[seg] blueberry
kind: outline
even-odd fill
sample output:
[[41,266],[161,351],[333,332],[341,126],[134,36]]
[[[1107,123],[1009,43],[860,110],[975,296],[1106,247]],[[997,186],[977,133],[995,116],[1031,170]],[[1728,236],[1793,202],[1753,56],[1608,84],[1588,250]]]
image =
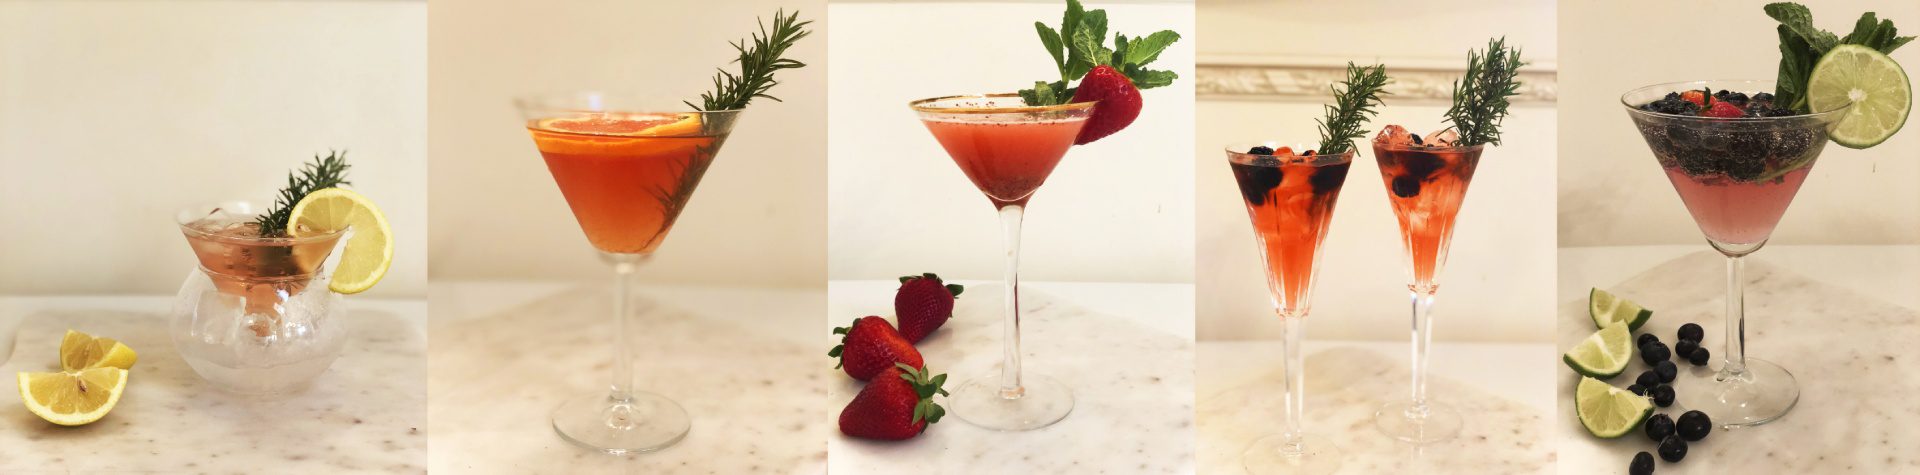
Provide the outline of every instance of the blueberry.
[[1697,343],[1703,341],[1704,331],[1702,327],[1694,323],[1686,323],[1679,328],[1677,332],[1678,339],[1683,340],[1691,340]]
[[[1281,169],[1277,164],[1272,166],[1234,164],[1232,168],[1235,175],[1236,181],[1246,200],[1250,205],[1258,206],[1264,203],[1269,191],[1281,184],[1283,176]],[[1274,160],[1270,157],[1261,157],[1265,160]]]
[[1654,473],[1655,469],[1655,463],[1652,455],[1643,451],[1636,454],[1633,458],[1629,468],[1629,475],[1650,475]]
[[1774,100],[1774,96],[1772,94],[1764,92],[1759,92],[1751,95],[1751,100],[1758,101],[1767,102],[1771,102]]
[[1635,394],[1639,396],[1645,396],[1647,392],[1647,388],[1646,387],[1636,383],[1629,386],[1627,389]]
[[1676,426],[1674,421],[1667,414],[1655,414],[1645,421],[1643,425],[1645,434],[1648,438],[1657,443],[1674,434]]
[[1656,341],[1640,347],[1643,362],[1649,365],[1654,365],[1661,361],[1669,361],[1671,354],[1667,346],[1662,343]]
[[1254,146],[1245,153],[1255,155],[1272,155],[1276,150],[1266,146]]
[[1413,176],[1403,175],[1394,178],[1392,181],[1392,190],[1395,195],[1404,198],[1411,198],[1417,196],[1420,191],[1420,179]]
[[1684,359],[1689,357],[1693,352],[1699,348],[1698,343],[1694,340],[1683,339],[1676,342],[1673,347],[1674,355],[1679,358]]
[[1656,371],[1649,370],[1639,374],[1634,383],[1647,388],[1652,388],[1663,383]]
[[1343,183],[1349,169],[1350,163],[1344,163],[1335,165],[1328,165],[1317,167],[1309,179],[1315,193],[1326,193],[1337,191]]
[[1661,458],[1666,461],[1676,463],[1684,459],[1687,453],[1687,446],[1686,442],[1676,435],[1667,437],[1659,443],[1658,450]]
[[1636,339],[1636,347],[1644,347],[1650,342],[1658,342],[1660,341],[1657,336],[1651,333],[1643,333]]
[[1661,361],[1656,364],[1651,372],[1657,374],[1661,383],[1671,383],[1677,378],[1677,366],[1671,361]]
[[1651,387],[1648,392],[1656,406],[1663,407],[1668,407],[1673,404],[1675,397],[1675,392],[1671,385],[1660,385]]
[[1710,356],[1710,351],[1703,347],[1695,350],[1688,358],[1690,363],[1695,366],[1704,366],[1708,364]]
[[1708,416],[1700,411],[1695,410],[1686,412],[1679,418],[1675,428],[1678,435],[1688,441],[1698,441],[1704,439],[1710,433],[1712,425]]
[[1415,145],[1424,145],[1424,142],[1418,134],[1413,134],[1409,133],[1410,137],[1411,137],[1412,141]]

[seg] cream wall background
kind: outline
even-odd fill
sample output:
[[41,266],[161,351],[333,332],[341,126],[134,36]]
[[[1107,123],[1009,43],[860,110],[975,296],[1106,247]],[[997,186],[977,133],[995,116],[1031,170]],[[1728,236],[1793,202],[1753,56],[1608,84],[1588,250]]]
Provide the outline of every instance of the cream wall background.
[[[1327,82],[1311,72],[1353,61],[1360,64],[1382,63],[1408,87],[1430,71],[1457,78],[1469,48],[1482,48],[1489,37],[1505,35],[1533,65],[1524,71],[1534,82],[1529,97],[1551,97],[1556,51],[1555,2],[1531,0],[1414,2],[1309,0],[1303,1],[1203,0],[1197,5],[1203,80],[1195,151],[1198,339],[1270,339],[1279,337],[1252,231],[1222,150],[1227,144],[1252,141],[1317,142]],[[1503,125],[1503,144],[1485,152],[1461,211],[1435,309],[1436,340],[1544,342],[1553,330],[1555,137],[1557,122],[1551,102],[1519,102]],[[1311,338],[1405,341],[1409,332],[1407,273],[1398,229],[1369,146],[1363,142],[1338,202],[1320,262],[1308,333]],[[1388,99],[1369,131],[1397,123],[1422,134],[1441,128],[1448,99],[1416,99],[1411,91]],[[1316,93],[1304,96],[1249,93],[1292,90],[1297,86]]]
[[823,1],[652,1],[606,0],[550,2],[503,0],[433,1],[429,23],[432,172],[432,251],[434,279],[607,279],[610,271],[596,258],[526,133],[510,100],[518,94],[585,89],[629,91],[656,97],[662,109],[683,110],[681,102],[708,90],[711,75],[736,56],[730,44],[756,30],[755,17],[769,19],[782,7],[814,21],[812,35],[796,44],[789,55],[811,66],[782,73],[773,94],[786,102],[757,100],[749,107],[660,252],[641,272],[641,280],[660,282],[800,286],[824,286],[825,149],[826,9]]
[[[1000,279],[1003,250],[1000,225],[991,203],[970,183],[906,105],[913,100],[952,94],[1010,92],[1058,74],[1037,38],[1032,22],[1041,20],[1057,26],[1065,2],[1051,1],[834,3],[829,119],[829,228],[830,276],[834,279],[886,279],[930,270],[951,278]],[[1192,4],[1183,2],[1094,2],[1086,6],[1108,10],[1110,34],[1142,35],[1168,28],[1184,36],[1153,63],[1181,76],[1172,86],[1143,91],[1144,109],[1136,123],[1114,136],[1070,150],[1027,208],[1020,277],[1027,280],[1145,282],[1192,282],[1193,261],[1191,149],[1194,33]]]
[[[1763,1],[1715,2],[1627,1],[1564,1],[1560,25],[1564,48],[1581,52],[1562,60],[1562,97],[1559,114],[1565,128],[1561,148],[1559,243],[1563,246],[1674,244],[1704,245],[1701,235],[1619,103],[1619,95],[1631,89],[1658,83],[1708,79],[1774,79],[1779,56],[1775,22],[1762,12]],[[1903,132],[1871,150],[1854,150],[1829,144],[1770,240],[1776,244],[1911,244],[1920,242],[1920,187],[1913,186],[1920,173],[1920,128],[1910,123]],[[1872,11],[1902,27],[1905,36],[1920,30],[1920,2],[1806,0],[1817,26],[1844,36],[1862,11]],[[1651,11],[1667,18],[1718,18],[1683,29],[1659,30],[1647,23]],[[1913,75],[1920,74],[1920,48],[1910,44],[1892,55]],[[1623,25],[1647,25],[1645,32],[1623,33]],[[1702,54],[1669,54],[1679,47]]]
[[174,222],[174,212],[189,205],[232,199],[270,200],[290,170],[329,148],[349,148],[356,189],[380,203],[399,242],[390,275],[366,296],[424,296],[426,271],[426,6],[424,2],[183,2],[0,2],[0,169],[0,242],[0,287],[17,294],[173,293],[194,262]]

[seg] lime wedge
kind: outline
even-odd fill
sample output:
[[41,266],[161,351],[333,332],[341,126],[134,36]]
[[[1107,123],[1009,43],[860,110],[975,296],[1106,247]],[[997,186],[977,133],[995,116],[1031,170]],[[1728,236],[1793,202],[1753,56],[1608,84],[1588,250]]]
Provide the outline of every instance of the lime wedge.
[[1823,55],[1815,65],[1808,82],[1808,106],[1815,111],[1826,111],[1853,104],[1830,134],[1833,141],[1849,148],[1863,149],[1882,143],[1901,129],[1913,106],[1912,94],[1908,77],[1900,65],[1888,56],[1868,47],[1857,45],[1840,45]]
[[1593,435],[1603,438],[1617,438],[1633,432],[1653,413],[1653,404],[1646,398],[1589,377],[1583,377],[1578,384],[1575,394],[1575,408],[1582,425]]
[[1627,323],[1627,330],[1636,331],[1651,317],[1652,312],[1641,307],[1637,304],[1597,288],[1592,288],[1590,292],[1590,316],[1597,328],[1605,328],[1617,323]]
[[1614,325],[1605,327],[1581,342],[1563,355],[1563,362],[1584,376],[1602,379],[1609,379],[1622,373],[1631,361],[1633,356],[1631,334],[1625,325]]

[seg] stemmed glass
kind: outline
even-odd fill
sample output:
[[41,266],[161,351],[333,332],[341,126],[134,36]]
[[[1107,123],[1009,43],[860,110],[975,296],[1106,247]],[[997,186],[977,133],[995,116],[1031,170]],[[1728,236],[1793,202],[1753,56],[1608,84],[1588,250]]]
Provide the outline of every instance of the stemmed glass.
[[636,270],[661,244],[733,127],[740,110],[701,112],[643,112],[681,109],[677,107],[651,108],[642,106],[633,98],[594,92],[522,97],[515,102],[555,181],[591,244],[615,273],[613,378],[610,392],[566,401],[552,411],[553,427],[566,441],[612,454],[653,452],[677,443],[690,431],[690,417],[675,401],[658,394],[634,389],[629,321],[633,309],[630,292]]
[[1636,107],[1681,91],[1774,91],[1774,81],[1696,81],[1653,85],[1626,92],[1620,99],[1710,246],[1727,258],[1727,287],[1723,363],[1712,384],[1679,385],[1677,398],[1689,408],[1703,410],[1725,429],[1763,424],[1787,414],[1797,402],[1800,393],[1793,375],[1776,363],[1746,357],[1744,340],[1743,257],[1763,247],[1825,146],[1829,132],[1846,113],[1847,107],[1787,117],[1723,118],[1675,115],[1641,110]]
[[[1325,474],[1339,469],[1342,456],[1338,448],[1325,440],[1303,434],[1305,367],[1301,349],[1320,248],[1354,153],[1301,156],[1289,155],[1280,156],[1243,153],[1253,146],[1234,146],[1226,150],[1228,161],[1249,213],[1265,266],[1272,304],[1283,323],[1285,354],[1285,432],[1256,440],[1243,454],[1243,464],[1250,473]],[[1261,145],[1274,148],[1272,142]]]
[[910,106],[963,172],[997,208],[1003,225],[1006,248],[1004,272],[1004,350],[1001,376],[971,379],[947,399],[954,415],[970,423],[995,430],[1030,430],[1048,426],[1064,418],[1075,405],[1070,388],[1050,379],[1021,373],[1018,291],[1018,262],[1021,223],[1025,205],[1072,145],[1096,104],[1091,102],[1046,106],[1026,106],[1016,93],[942,97],[913,101]]

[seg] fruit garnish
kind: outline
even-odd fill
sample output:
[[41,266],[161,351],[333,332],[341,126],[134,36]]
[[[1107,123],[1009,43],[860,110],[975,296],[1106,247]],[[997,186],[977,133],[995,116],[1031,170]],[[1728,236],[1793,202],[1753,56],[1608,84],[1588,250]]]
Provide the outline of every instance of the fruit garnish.
[[637,114],[615,113],[595,113],[579,116],[542,119],[535,123],[535,128],[587,135],[620,136],[682,136],[698,134],[701,130],[700,114]]
[[1913,36],[1897,37],[1897,30],[1890,20],[1878,20],[1874,12],[1866,12],[1856,21],[1854,30],[1843,38],[1813,26],[1810,9],[1797,3],[1781,2],[1764,5],[1764,11],[1768,16],[1780,22],[1777,31],[1780,43],[1781,59],[1779,63],[1775,95],[1779,104],[1802,113],[1813,112],[1808,101],[1809,84],[1816,62],[1829,52],[1844,44],[1860,45],[1886,54],[1913,40]]
[[351,166],[345,162],[345,151],[331,152],[325,159],[316,155],[314,161],[305,165],[294,173],[289,175],[287,187],[281,189],[269,211],[255,218],[255,223],[259,229],[262,237],[278,237],[288,235],[288,225],[292,208],[310,193],[317,190],[352,184],[345,177]]
[[772,32],[768,31],[766,23],[760,22],[760,31],[752,34],[750,39],[731,43],[738,55],[733,61],[740,68],[737,74],[722,69],[713,78],[713,91],[701,94],[701,102],[698,106],[689,101],[683,103],[698,110],[711,111],[744,109],[753,98],[766,98],[777,102],[781,100],[768,94],[771,88],[779,84],[773,77],[778,70],[804,68],[804,63],[783,56],[794,43],[810,34],[806,28],[812,21],[797,21],[797,11],[789,16],[782,9],[776,11]]
[[923,432],[929,424],[936,423],[943,417],[945,410],[931,399],[936,395],[948,395],[942,387],[947,375],[931,375],[931,371],[902,364],[897,364],[880,372],[874,380],[863,388],[843,410],[838,419],[839,429],[843,434],[854,437],[885,440],[903,440],[912,438]]
[[917,343],[944,324],[952,315],[955,300],[964,290],[963,286],[956,284],[946,284],[934,273],[925,273],[918,276],[905,276],[900,278],[901,285],[898,289],[894,301],[895,314],[899,324],[898,332],[908,341]]
[[1625,325],[1612,325],[1604,328],[1582,341],[1563,355],[1563,362],[1580,374],[1586,376],[1607,379],[1617,376],[1625,370],[1632,358],[1632,348],[1629,343],[1630,335]]
[[343,294],[354,294],[370,289],[384,277],[392,261],[395,244],[385,216],[369,199],[353,191],[341,188],[327,188],[311,192],[293,208],[290,217],[294,225],[293,236],[300,237],[305,235],[330,233],[352,229],[352,237],[347,240],[329,285],[330,290]]
[[125,387],[129,370],[109,366],[76,371],[47,373],[21,372],[17,376],[21,399],[29,411],[49,422],[65,426],[77,426],[92,423],[104,417],[115,407]]
[[[1075,145],[1085,144],[1114,133],[1131,123],[1141,108],[1139,91],[1169,85],[1178,77],[1173,71],[1146,69],[1167,47],[1180,39],[1180,34],[1165,29],[1140,38],[1114,33],[1112,49],[1106,48],[1107,18],[1104,10],[1085,10],[1078,0],[1067,0],[1067,7],[1058,31],[1037,20],[1034,26],[1042,43],[1055,64],[1060,78],[1056,81],[1036,81],[1033,88],[1018,91],[1027,106],[1043,106],[1092,101],[1099,101]],[[1074,81],[1081,81],[1077,88]]]
[[1706,107],[1706,98],[1709,97],[1704,91],[1698,90],[1686,90],[1688,91],[1681,92],[1679,98],[1684,101],[1692,103],[1699,106]]
[[1593,435],[1603,438],[1618,438],[1632,432],[1654,412],[1652,404],[1645,398],[1607,384],[1591,377],[1582,377],[1575,390],[1575,410],[1583,426]]
[[1321,139],[1318,150],[1322,154],[1339,154],[1353,149],[1352,141],[1365,136],[1367,132],[1364,128],[1368,120],[1377,115],[1374,107],[1382,104],[1379,96],[1387,94],[1381,89],[1390,82],[1384,71],[1384,66],[1379,64],[1360,68],[1350,61],[1347,66],[1347,78],[1337,86],[1330,86],[1334,95],[1334,104],[1324,105],[1326,116],[1318,121],[1321,134]]
[[857,318],[850,327],[840,327],[833,330],[834,334],[844,335],[841,344],[831,349],[828,355],[839,360],[835,368],[841,368],[851,377],[865,382],[896,364],[906,364],[915,368],[923,365],[922,355],[885,319],[875,316]]
[[1603,328],[1618,323],[1627,323],[1629,331],[1636,331],[1651,317],[1652,312],[1629,300],[1621,298],[1602,289],[1590,288],[1589,313],[1591,318],[1597,328]]
[[1713,101],[1710,106],[1702,110],[1699,114],[1700,116],[1722,118],[1739,118],[1745,116],[1746,112],[1739,107],[1728,102],[1720,101]]
[[1908,77],[1900,65],[1884,53],[1860,45],[1840,45],[1827,52],[1815,66],[1808,80],[1808,108],[1817,111],[1827,111],[1850,105],[1838,124],[1828,132],[1834,142],[1850,148],[1861,149],[1872,147],[1890,138],[1902,128],[1913,107],[1913,97]]
[[1100,139],[1122,130],[1137,118],[1143,106],[1139,90],[1124,76],[1111,66],[1102,64],[1096,67],[1083,77],[1072,98],[1073,103],[1096,102],[1097,104],[1076,138],[1075,145],[1083,145]]
[[1275,150],[1273,148],[1265,146],[1256,146],[1249,149],[1246,153],[1253,155],[1261,155],[1272,156],[1276,154]]
[[124,344],[112,338],[96,337],[69,329],[63,337],[59,355],[63,371],[75,371],[103,367],[112,367],[129,370],[137,362],[138,356],[136,352]]
[[1485,51],[1469,50],[1469,66],[1464,76],[1453,84],[1452,107],[1445,113],[1459,137],[1458,146],[1468,147],[1484,144],[1500,145],[1499,128],[1509,109],[1509,97],[1517,95],[1520,83],[1516,81],[1518,69],[1528,63],[1522,61],[1520,49],[1509,49],[1502,38],[1489,40]]

